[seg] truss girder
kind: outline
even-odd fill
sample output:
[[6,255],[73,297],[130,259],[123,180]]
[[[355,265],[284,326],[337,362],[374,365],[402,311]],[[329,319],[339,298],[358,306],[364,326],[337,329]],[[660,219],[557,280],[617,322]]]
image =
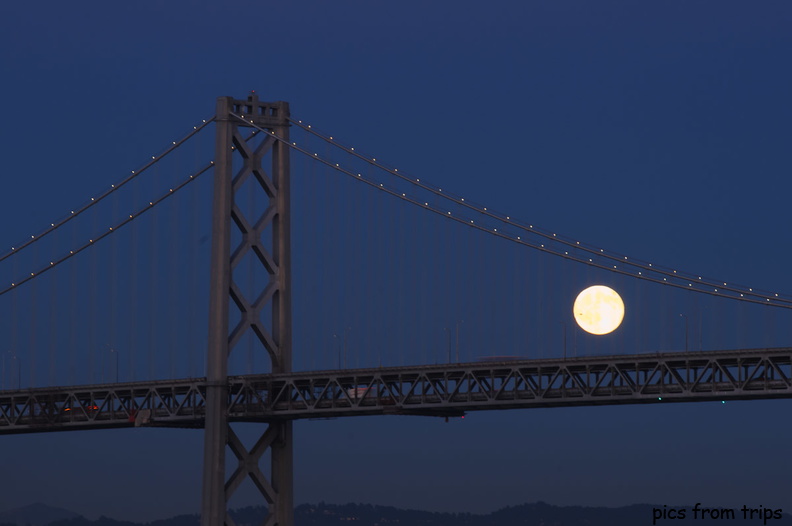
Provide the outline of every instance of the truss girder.
[[[776,349],[646,355],[513,362],[498,364],[467,364],[284,375],[271,375],[266,378],[244,377],[245,389],[259,392],[261,419],[288,419],[375,414],[446,414],[477,410],[575,405],[599,405],[660,402],[776,398],[792,397],[792,350]],[[248,406],[239,412],[233,404],[228,408],[232,418],[257,419]]]
[[[114,427],[133,427],[137,425],[175,425],[189,427],[202,427],[205,401],[205,382],[202,378],[167,382],[137,383],[90,386],[74,388],[37,389],[12,392],[0,392],[0,433],[52,431]],[[146,410],[145,423],[139,419],[140,414]]]
[[[306,418],[384,414],[422,414],[444,416],[479,410],[541,407],[792,398],[792,348],[618,356],[559,360],[530,360],[490,364],[475,363],[281,374],[265,374],[228,377],[227,417],[229,421],[275,422]],[[0,392],[0,434],[143,426],[203,427],[208,383],[205,379],[179,380]]]

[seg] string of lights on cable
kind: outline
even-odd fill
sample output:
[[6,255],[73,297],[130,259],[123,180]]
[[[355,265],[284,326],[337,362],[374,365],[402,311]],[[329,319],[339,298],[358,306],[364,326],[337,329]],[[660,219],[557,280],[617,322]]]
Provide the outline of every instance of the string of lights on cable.
[[[331,136],[318,133],[312,127],[297,120],[291,120],[294,124],[343,151],[386,173],[429,193],[443,201],[447,206],[439,206],[430,200],[395,189],[390,185],[372,180],[361,172],[350,170],[333,161],[292,142],[283,141],[293,149],[325,165],[400,199],[473,228],[519,244],[593,267],[651,282],[686,290],[758,304],[787,308],[792,308],[792,297],[737,285],[691,273],[667,268],[594,247],[578,241],[573,241],[516,220],[509,215],[499,213],[426,183],[417,178],[410,177],[394,168],[389,168],[373,157],[365,156],[351,147],[342,146]],[[233,115],[247,125],[280,140],[273,132],[257,126],[240,115]],[[470,216],[470,211],[484,217],[485,221],[478,221]],[[461,208],[467,215],[448,208]],[[500,226],[495,226],[492,221],[498,222]]]
[[177,185],[136,211],[130,214],[121,221],[110,227],[106,230],[66,253],[59,258],[53,260],[47,265],[12,283],[8,286],[0,291],[1,296],[36,278],[49,270],[54,268],[75,256],[89,247],[94,245],[106,237],[116,232],[121,228],[139,217],[179,191],[214,166],[214,161],[211,161]]
[[[60,258],[54,259],[48,264],[36,270],[25,275],[25,277],[14,281],[8,286],[0,291],[1,296],[36,278],[46,271],[56,267],[60,264],[73,257],[112,233],[154,207],[194,180],[214,165],[213,159],[179,184],[170,189],[159,197],[152,200],[146,205],[131,214],[122,221],[110,227],[106,230],[94,236],[84,243],[71,250]],[[247,143],[258,134],[258,130],[254,130],[244,139]],[[195,132],[181,141],[176,141],[177,146],[181,144],[196,133],[202,126],[194,127]],[[212,117],[201,123],[205,126],[214,121]],[[65,221],[55,225],[62,226]],[[36,240],[44,237],[40,235]],[[146,166],[153,165],[153,162]],[[102,195],[102,199],[107,196]],[[92,200],[91,204],[96,203]],[[128,182],[129,178],[124,181]]]
[[[647,261],[633,258],[578,241],[563,237],[551,232],[537,228],[530,224],[515,220],[509,215],[497,212],[453,194],[418,179],[407,176],[402,172],[388,167],[377,161],[375,157],[365,155],[351,147],[340,144],[333,136],[319,132],[313,126],[305,124],[299,120],[289,119],[292,123],[315,136],[351,155],[402,180],[458,205],[553,242],[601,258],[610,260],[618,264],[611,267],[615,269],[620,265],[638,269],[638,275],[648,272],[665,277],[664,283],[669,279],[689,282],[689,287],[694,287],[693,283],[710,288],[715,292],[727,291],[736,294],[738,298],[758,298],[760,303],[792,303],[792,296],[781,294],[746,286],[735,284],[697,274],[656,265]],[[583,258],[581,262],[590,263],[589,258]]]
[[51,223],[49,227],[14,246],[0,256],[0,262],[20,252],[66,224],[101,202],[158,163],[207,126],[214,121],[214,117],[203,120],[186,135],[180,139],[172,142],[161,154],[152,156],[148,162],[136,170],[132,170],[130,174],[120,181],[114,184],[97,196],[91,198],[81,206],[72,210],[58,221]]

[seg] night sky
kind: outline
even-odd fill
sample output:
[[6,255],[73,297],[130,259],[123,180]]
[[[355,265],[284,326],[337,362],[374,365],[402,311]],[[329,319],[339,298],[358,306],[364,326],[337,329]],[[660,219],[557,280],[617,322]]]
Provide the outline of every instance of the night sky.
[[[4,103],[0,133],[0,245],[4,251],[137,167],[213,112],[217,96],[243,97],[255,89],[264,100],[289,100],[293,114],[406,172],[555,232],[662,264],[767,289],[791,292],[789,227],[792,61],[792,5],[787,1],[591,2],[587,1],[325,2],[47,2],[4,2],[0,8],[0,91]],[[448,423],[433,418],[383,417],[295,423],[295,502],[358,502],[443,511],[488,512],[503,506],[540,500],[563,505],[689,504],[732,507],[754,504],[791,511],[790,401],[769,401],[480,412]],[[203,434],[191,430],[140,429],[0,436],[0,511],[38,501],[93,516],[146,521],[199,510]],[[295,230],[309,236],[295,242],[295,355],[301,346],[331,357],[301,356],[301,368],[333,367],[338,341],[331,336],[352,325],[357,353],[379,337],[391,338],[401,327],[441,349],[445,343],[443,329],[464,318],[464,359],[488,354],[531,355],[476,313],[429,308],[433,268],[444,266],[430,236],[446,232],[434,219],[426,238],[415,235],[421,251],[399,237],[396,246],[426,262],[428,273],[416,281],[421,294],[399,298],[401,309],[381,311],[391,333],[374,330],[364,317],[348,322],[339,312],[363,310],[367,286],[380,271],[397,274],[412,262],[383,262],[365,270],[331,261],[312,275],[314,256],[382,255],[388,246],[369,249],[312,224],[364,203],[364,221],[379,211],[362,189],[347,200],[328,182],[296,207],[322,206],[295,219]],[[469,247],[471,267],[461,266],[454,286],[500,303],[499,289],[536,258],[523,254],[508,262],[509,273],[494,278],[475,269],[511,251]],[[543,294],[563,296],[591,276],[542,267]],[[667,343],[651,341],[651,319],[643,318],[644,345],[680,349],[680,308],[663,306],[674,336]],[[207,208],[190,233],[200,254],[208,255]],[[558,346],[559,320],[533,320],[556,335],[538,337],[537,343]],[[761,345],[792,345],[789,327],[781,317],[771,329],[783,336]],[[353,231],[370,240],[377,226],[398,230],[399,217]],[[323,173],[295,157],[293,167],[309,178]],[[195,333],[205,338],[204,307],[196,307]],[[441,247],[471,241],[462,234],[448,234]],[[61,342],[41,318],[41,338]],[[189,317],[161,307],[152,318]],[[523,306],[519,287],[513,285],[507,301]],[[599,354],[619,353],[624,348],[592,345]],[[3,296],[0,309],[25,316]],[[434,328],[411,329],[410,323],[421,317]],[[724,346],[708,331],[703,347]],[[344,281],[360,274],[366,285]],[[207,301],[194,290],[189,302]],[[254,503],[244,492],[236,504]],[[337,291],[351,290],[334,305]],[[201,356],[189,369],[200,373]]]

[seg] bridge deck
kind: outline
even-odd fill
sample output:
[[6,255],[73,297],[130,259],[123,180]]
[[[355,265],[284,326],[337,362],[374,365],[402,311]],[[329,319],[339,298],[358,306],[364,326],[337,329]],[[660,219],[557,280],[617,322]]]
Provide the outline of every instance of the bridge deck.
[[[276,420],[388,414],[444,416],[459,416],[468,411],[519,408],[784,398],[792,398],[792,348],[650,354],[418,366],[238,376],[229,378],[229,417],[231,421],[265,422]],[[205,378],[0,391],[0,434],[146,426],[203,427],[206,385]]]

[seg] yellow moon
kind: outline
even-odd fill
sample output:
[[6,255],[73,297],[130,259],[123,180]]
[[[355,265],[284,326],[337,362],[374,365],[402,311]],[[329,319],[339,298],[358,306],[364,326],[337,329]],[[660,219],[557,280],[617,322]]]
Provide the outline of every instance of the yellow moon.
[[577,297],[573,306],[573,314],[578,325],[586,332],[597,335],[604,335],[612,332],[619,327],[624,317],[624,304],[620,296],[612,289],[606,286],[596,285],[585,289]]

